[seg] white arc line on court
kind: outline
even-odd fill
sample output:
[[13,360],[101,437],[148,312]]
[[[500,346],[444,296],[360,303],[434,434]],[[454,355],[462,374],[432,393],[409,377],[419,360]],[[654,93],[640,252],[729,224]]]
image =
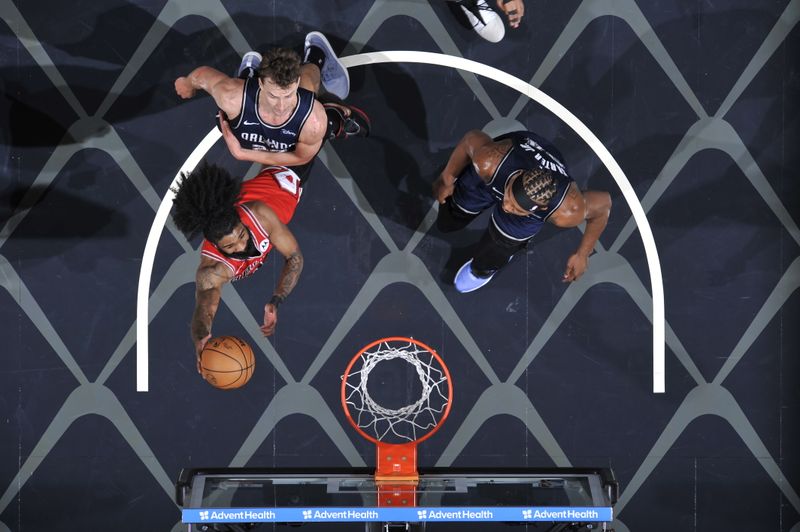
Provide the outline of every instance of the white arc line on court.
[[221,132],[217,128],[213,128],[189,156],[174,178],[160,204],[148,235],[142,259],[138,281],[136,333],[137,339],[137,392],[147,392],[149,388],[148,378],[149,306],[149,292],[155,253],[168,216],[171,210],[175,194],[172,190],[184,172],[191,172],[205,155],[221,136]]
[[[384,63],[418,63],[460,69],[491,79],[517,91],[540,104],[560,119],[584,140],[605,166],[617,184],[631,211],[642,238],[651,281],[653,340],[653,393],[665,393],[665,310],[663,282],[657,249],[647,217],[632,186],[619,165],[598,138],[573,114],[551,97],[532,85],[493,67],[459,57],[436,53],[415,51],[385,51],[360,54],[339,58],[347,68]],[[170,210],[174,194],[169,189],[159,208],[147,239],[140,272],[137,305],[137,391],[148,391],[148,367],[147,332],[149,325],[148,305],[150,280],[156,247]],[[183,171],[191,171],[221,135],[215,127],[190,155],[173,182],[173,186]]]

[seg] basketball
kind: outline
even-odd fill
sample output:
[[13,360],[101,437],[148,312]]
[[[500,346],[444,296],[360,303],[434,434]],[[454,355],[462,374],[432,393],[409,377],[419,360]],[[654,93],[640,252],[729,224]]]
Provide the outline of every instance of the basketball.
[[201,354],[201,366],[203,379],[216,388],[226,390],[239,388],[248,382],[253,375],[255,362],[253,351],[246,342],[238,338],[230,336],[214,337],[208,341]]

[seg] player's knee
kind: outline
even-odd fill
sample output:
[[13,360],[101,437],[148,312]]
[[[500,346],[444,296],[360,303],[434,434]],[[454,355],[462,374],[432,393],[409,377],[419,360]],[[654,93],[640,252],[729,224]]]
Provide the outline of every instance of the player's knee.
[[454,232],[461,229],[468,224],[471,218],[460,216],[453,203],[452,197],[448,197],[444,204],[440,205],[436,221],[436,226],[438,230],[444,233]]
[[530,239],[520,241],[509,237],[500,232],[500,231],[493,223],[489,225],[489,234],[493,243],[501,248],[515,252],[525,248]]
[[446,233],[453,232],[461,228],[453,223],[452,219],[441,215],[443,207],[440,210],[440,214],[437,218],[436,223],[436,228],[441,232]]

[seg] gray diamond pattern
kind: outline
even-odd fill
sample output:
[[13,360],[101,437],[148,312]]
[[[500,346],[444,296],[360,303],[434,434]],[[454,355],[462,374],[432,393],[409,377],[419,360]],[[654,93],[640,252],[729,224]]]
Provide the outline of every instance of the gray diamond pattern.
[[[373,207],[337,143],[325,146],[319,161],[385,249],[298,379],[285,361],[292,354],[279,352],[275,343],[255,336],[248,339],[265,357],[259,361],[262,372],[268,363],[280,383],[230,460],[215,466],[247,466],[282,421],[298,413],[314,420],[315,428],[327,437],[347,464],[364,467],[372,458],[363,453],[333,402],[314,385],[327,363],[344,359],[340,349],[347,336],[392,286],[415,292],[426,300],[443,325],[456,339],[486,382],[435,460],[436,466],[454,466],[467,447],[496,415],[517,418],[555,466],[577,466],[548,417],[539,410],[530,390],[523,384],[554,335],[568,326],[573,311],[582,304],[588,291],[607,284],[621,288],[640,311],[638,318],[650,319],[649,279],[642,277],[622,247],[639,238],[632,218],[626,220],[612,240],[600,240],[585,278],[566,288],[507,375],[500,374],[444,286],[418,252],[435,221],[437,207],[433,200],[406,243],[398,245],[379,209]],[[52,57],[15,2],[0,0],[0,16],[13,35],[5,35],[7,68],[12,48],[24,49],[77,117],[34,177],[30,175],[25,189],[0,227],[0,281],[13,302],[19,321],[32,324],[55,355],[77,381],[31,449],[20,449],[17,471],[3,471],[0,513],[17,503],[26,485],[75,421],[93,413],[111,422],[170,501],[173,495],[174,472],[167,470],[125,401],[106,384],[117,369],[135,356],[135,307],[118,310],[132,321],[114,350],[96,356],[105,361],[94,379],[89,377],[52,321],[51,310],[36,298],[18,265],[3,252],[71,160],[85,150],[99,150],[112,159],[154,215],[165,191],[155,189],[151,175],[106,116],[153,54],[158,54],[168,31],[194,15],[209,20],[238,54],[252,49],[230,4],[215,0],[189,1],[167,0],[95,111],[88,111],[65,78],[66,65]],[[654,169],[654,179],[637,190],[646,213],[653,212],[696,155],[711,150],[727,155],[752,187],[752,201],[768,211],[795,244],[800,245],[800,229],[783,192],[765,174],[741,133],[725,118],[796,28],[800,15],[800,0],[790,0],[714,112],[710,115],[641,8],[642,2],[582,0],[577,5],[528,81],[541,88],[590,25],[609,16],[618,19],[631,30],[693,113],[695,120],[682,135],[663,167]],[[667,354],[688,377],[687,391],[624,485],[616,509],[616,531],[627,531],[625,508],[637,503],[637,494],[691,424],[705,415],[717,416],[729,424],[794,512],[791,522],[782,521],[781,530],[800,531],[800,501],[795,478],[783,466],[786,457],[797,460],[797,449],[782,449],[780,457],[773,454],[725,381],[744,359],[759,356],[757,343],[770,323],[781,318],[789,329],[796,328],[797,316],[786,307],[800,284],[800,260],[796,246],[787,246],[784,269],[745,330],[729,330],[736,343],[731,351],[717,354],[725,360],[714,376],[706,378],[696,362],[697,357],[667,321]],[[461,57],[467,55],[454,40],[449,21],[429,3],[411,0],[374,0],[352,32],[341,55],[361,53],[387,23],[406,16],[423,28],[436,47],[429,50]],[[177,293],[193,284],[198,251],[169,223],[161,240],[170,240],[170,252],[159,248],[164,267],[154,273],[150,306],[151,331],[165,316],[167,305]],[[530,101],[522,96],[500,107],[477,75],[457,72],[478,104],[495,123],[517,123]],[[242,283],[226,288],[223,298],[225,306],[246,331],[257,330],[259,316],[252,313],[243,295],[249,285]],[[26,530],[24,514],[14,523],[0,521],[0,531]],[[796,406],[781,423],[797,431]],[[151,372],[171,361],[151,355]],[[16,399],[15,391],[3,391],[6,406]],[[667,289],[667,307],[689,303],[671,298]],[[536,5],[529,5],[528,23],[534,22]],[[674,377],[667,373],[667,392]],[[637,331],[645,340],[650,331]],[[788,382],[797,387],[796,374]],[[137,222],[149,228],[149,219]],[[126,289],[135,290],[134,278]]]

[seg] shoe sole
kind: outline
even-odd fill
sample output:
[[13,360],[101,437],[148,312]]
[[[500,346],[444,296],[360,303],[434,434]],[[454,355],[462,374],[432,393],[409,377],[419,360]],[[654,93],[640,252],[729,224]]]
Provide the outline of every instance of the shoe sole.
[[248,58],[252,57],[256,57],[258,60],[258,65],[262,62],[263,58],[261,54],[255,51],[250,51],[245,54],[242,57],[239,68],[237,69],[235,77],[239,78],[244,70],[247,68],[252,68],[256,74],[257,77],[257,72],[258,66],[247,65],[246,64]]
[[[496,273],[496,272],[487,278],[485,278],[485,282],[475,287],[468,290],[461,290],[456,287],[456,290],[460,293],[469,293],[477,290],[483,287],[490,282]],[[455,285],[455,281],[459,276],[464,269],[471,267],[473,259],[471,259],[463,265],[458,271],[455,276],[454,281],[454,287]]]
[[[361,109],[353,105],[339,101],[334,102],[326,102],[322,104],[325,109],[331,108],[336,110],[340,115],[343,121],[342,127],[348,121],[354,121],[359,124],[360,128],[366,132],[363,134],[352,135],[365,138],[368,137],[371,131],[371,121],[368,115]],[[350,116],[345,117],[340,107],[347,108],[350,112]],[[361,120],[360,124],[358,120],[354,119],[354,115]],[[339,138],[337,135],[335,138]]]
[[334,59],[339,66],[344,72],[346,81],[347,93],[343,96],[333,93],[331,93],[343,100],[349,95],[350,85],[349,73],[346,67],[341,62],[333,50],[332,47],[326,37],[321,32],[314,31],[307,34],[305,43],[308,43],[308,37],[313,36],[317,37],[321,42],[325,49],[326,56],[326,60]]
[[362,118],[366,125],[367,130],[367,134],[363,136],[367,137],[371,131],[371,121],[368,115],[361,109],[353,105],[349,104],[343,104],[351,110],[351,113],[355,112]]

